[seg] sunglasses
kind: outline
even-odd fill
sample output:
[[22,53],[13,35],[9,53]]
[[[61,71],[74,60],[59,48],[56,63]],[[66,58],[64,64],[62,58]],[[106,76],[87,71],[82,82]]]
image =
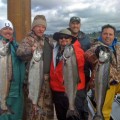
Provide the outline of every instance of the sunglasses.
[[64,39],[62,38],[68,39],[71,37],[67,35],[62,35],[58,38],[60,39]]

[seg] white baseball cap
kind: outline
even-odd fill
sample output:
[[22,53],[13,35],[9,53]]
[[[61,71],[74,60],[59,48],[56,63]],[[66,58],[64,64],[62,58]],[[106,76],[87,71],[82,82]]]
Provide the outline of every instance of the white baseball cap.
[[0,20],[0,30],[5,27],[9,27],[13,29],[13,24],[8,20]]

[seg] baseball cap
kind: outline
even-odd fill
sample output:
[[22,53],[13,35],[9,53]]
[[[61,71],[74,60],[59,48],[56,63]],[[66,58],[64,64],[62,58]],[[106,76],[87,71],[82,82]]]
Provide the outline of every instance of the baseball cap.
[[79,22],[80,24],[81,21],[79,17],[74,16],[70,18],[70,23],[75,22]]

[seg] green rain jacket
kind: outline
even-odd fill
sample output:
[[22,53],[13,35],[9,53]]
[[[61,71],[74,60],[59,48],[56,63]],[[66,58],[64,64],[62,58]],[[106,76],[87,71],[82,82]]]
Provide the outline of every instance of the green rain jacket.
[[8,105],[14,113],[15,114],[5,114],[0,116],[0,120],[22,120],[23,114],[24,101],[23,94],[23,85],[25,74],[25,63],[20,60],[16,55],[16,50],[18,46],[16,42],[17,41],[12,41],[10,44],[11,54],[12,58],[13,72],[13,77],[11,81],[10,91],[7,99],[7,103]]

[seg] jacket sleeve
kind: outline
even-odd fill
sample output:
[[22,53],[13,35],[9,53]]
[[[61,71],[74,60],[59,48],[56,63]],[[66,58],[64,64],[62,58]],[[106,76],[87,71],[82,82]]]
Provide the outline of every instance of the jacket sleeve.
[[79,42],[77,40],[73,45],[75,51],[76,57],[77,62],[79,63],[78,66],[79,67],[83,67],[85,62],[84,57],[84,52],[81,48],[81,46]]
[[91,46],[91,48],[86,51],[85,54],[85,60],[89,62],[92,66],[92,67],[96,67],[95,66],[98,61],[98,59],[95,53],[96,47],[98,46],[93,46],[95,45]]
[[16,53],[18,57],[24,61],[30,61],[32,57],[33,53],[32,52],[32,46],[34,45],[34,41],[33,38],[29,37],[26,37],[20,44],[18,48]]

